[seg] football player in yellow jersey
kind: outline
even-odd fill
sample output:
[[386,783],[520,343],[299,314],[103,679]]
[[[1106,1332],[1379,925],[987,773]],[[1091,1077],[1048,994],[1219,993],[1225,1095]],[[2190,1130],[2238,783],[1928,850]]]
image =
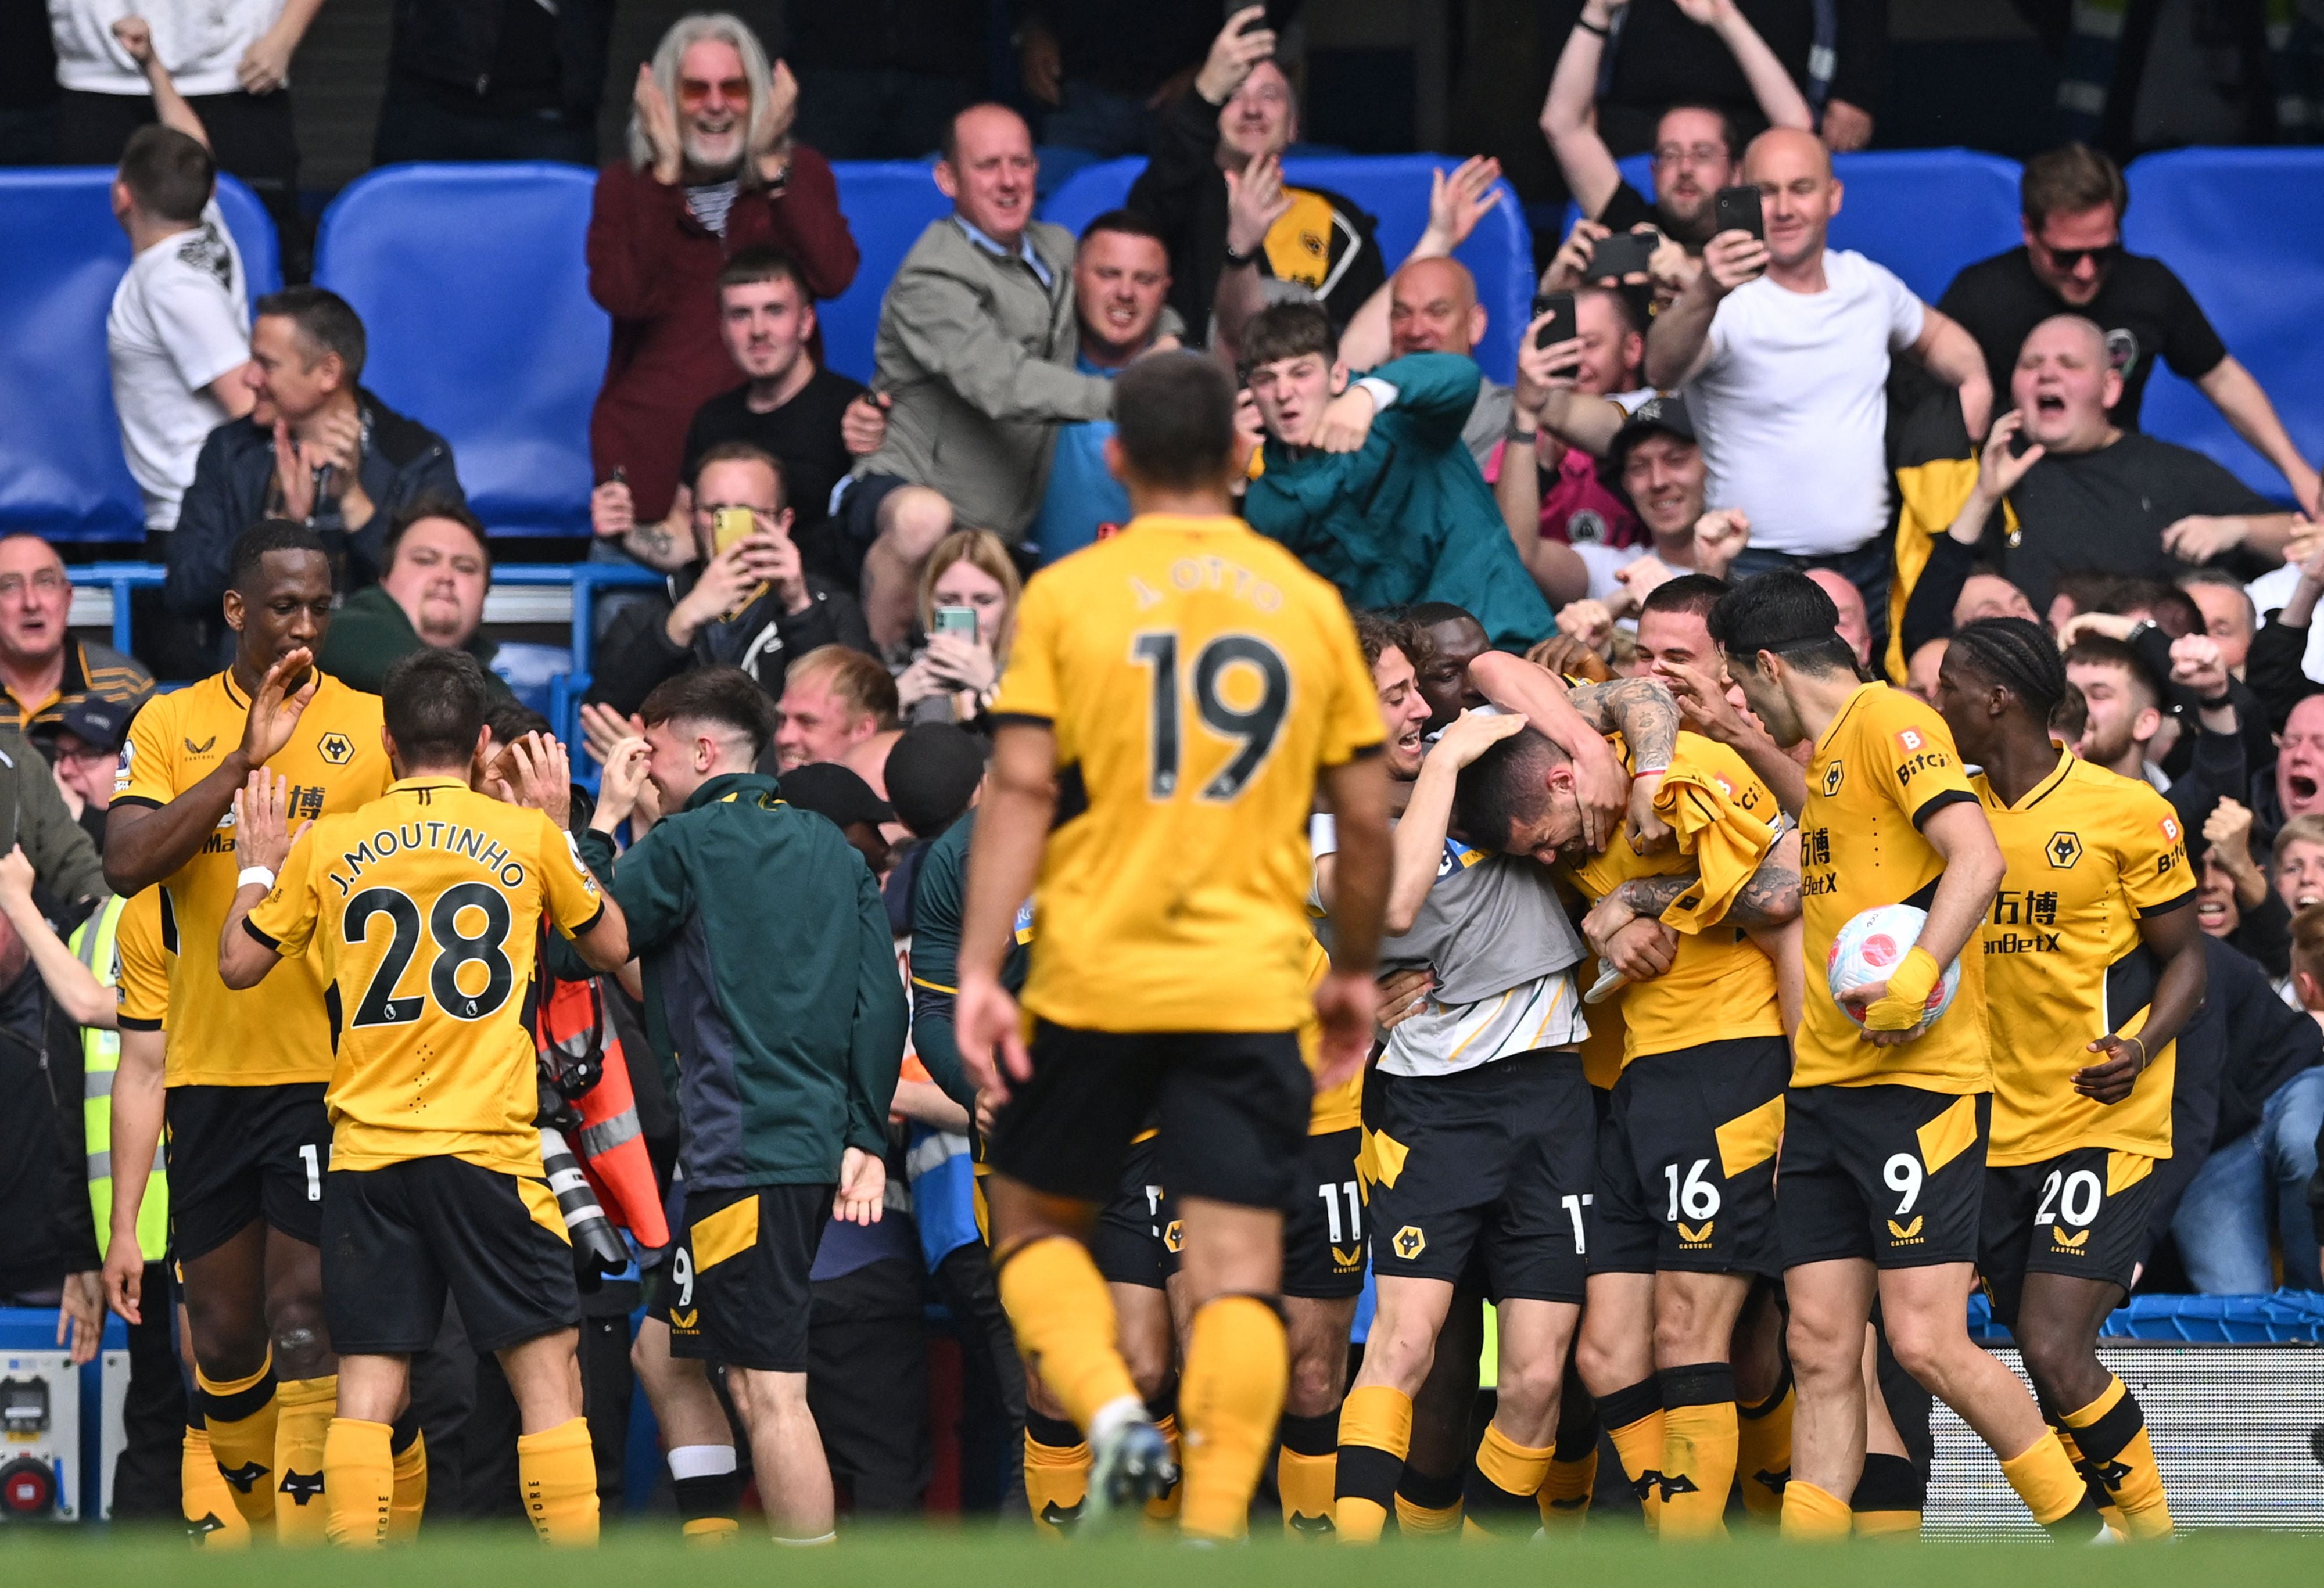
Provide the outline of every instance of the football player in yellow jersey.
[[[1751,710],[1778,743],[1813,742],[1801,819],[1805,992],[1778,1167],[1778,1220],[1791,1311],[1789,1345],[1798,1388],[1793,1469],[1782,1515],[1786,1538],[1841,1538],[1854,1528],[1849,1504],[1863,1468],[1868,1410],[1862,1365],[1867,1326],[1877,1298],[1886,1338],[1905,1372],[1952,1407],[2000,1456],[2005,1474],[2040,1523],[2060,1538],[2088,1539],[2104,1529],[2066,1453],[2019,1381],[1966,1334],[1966,1303],[1973,1278],[1990,1098],[1980,955],[1960,956],[1976,936],[2003,877],[2003,858],[1941,719],[1914,696],[1860,678],[1829,594],[1802,573],[1764,574],[1732,589],[1711,611],[1711,630]],[[1921,938],[1886,982],[1842,990],[1868,1006],[1860,1032],[1837,1005],[1822,968],[1839,930],[1865,909],[1904,902],[1926,910]],[[1953,1008],[1930,1022],[1925,1004],[1948,963],[1959,959],[1962,976]]]
[[[1118,381],[1109,458],[1139,517],[1125,531],[1037,574],[1028,587],[999,699],[993,770],[972,848],[954,1018],[964,1058],[980,1089],[999,1097],[986,1183],[1000,1290],[1026,1355],[1089,1437],[1094,1513],[1151,1495],[1170,1475],[1165,1449],[1115,1346],[1112,1307],[1084,1242],[1093,1207],[1111,1192],[1128,1141],[1152,1110],[1161,1116],[1160,1179],[1179,1203],[1189,1307],[1179,1405],[1188,1454],[1180,1527],[1198,1538],[1238,1537],[1274,1436],[1288,1369],[1279,1313],[1283,1220],[1317,1088],[1338,1085],[1362,1062],[1370,1039],[1379,909],[1388,870],[1379,715],[1338,593],[1233,517],[1234,393],[1222,371],[1190,353],[1141,360]],[[1300,831],[1321,784],[1340,820],[1350,874],[1338,913],[1340,957],[1312,998],[1323,1022],[1321,1070],[1310,1076],[1296,1035],[1311,1001],[1304,980],[1309,857]],[[1018,906],[1031,895],[1039,944],[1024,992],[1031,1043],[998,976]]]
[[324,1289],[341,1385],[325,1455],[330,1539],[345,1546],[376,1546],[386,1539],[393,1483],[390,1426],[406,1400],[410,1357],[434,1343],[448,1290],[476,1350],[497,1354],[520,1411],[519,1476],[530,1518],[545,1541],[591,1544],[597,1536],[596,1484],[576,1360],[578,1299],[568,1237],[541,1167],[536,1044],[526,1013],[542,922],[567,934],[591,969],[612,972],[629,959],[628,930],[618,904],[602,895],[562,824],[570,791],[561,752],[550,749],[525,807],[504,803],[469,786],[487,739],[484,670],[466,653],[425,648],[400,659],[387,674],[383,742],[399,777],[383,796],[353,812],[327,814],[290,840],[285,780],[261,768],[235,805],[244,867],[217,949],[219,975],[228,987],[250,988],[313,950],[329,980],[337,1057],[327,1100],[334,1129],[324,1223]]
[[[231,992],[217,976],[217,937],[235,895],[239,866],[231,801],[261,766],[287,779],[301,820],[353,809],[382,794],[392,777],[382,744],[379,697],[354,691],[312,666],[328,622],[334,593],[330,561],[313,530],[268,519],[237,539],[223,615],[238,639],[229,668],[184,690],[154,696],[133,721],[108,816],[106,878],[123,895],[160,884],[174,933],[165,1099],[174,1247],[183,1277],[200,1394],[214,1450],[253,1526],[272,1525],[284,1542],[320,1542],[323,1531],[321,1455],[336,1393],[317,1252],[330,1134],[322,1094],[331,1073],[331,1040],[319,970],[303,961],[254,992]],[[115,1115],[112,1146],[117,1166],[151,1164],[161,1120]],[[134,1244],[115,1240],[106,1262],[108,1289],[118,1290],[140,1260]],[[116,1208],[134,1217],[142,1180],[124,1181]]]
[[2194,910],[2195,882],[2174,809],[2149,786],[2081,760],[2052,741],[2047,723],[2068,683],[2062,661],[2047,630],[2019,618],[1975,621],[1956,631],[1940,669],[1934,700],[1963,755],[1982,769],[1973,780],[2009,868],[1982,938],[1995,1099],[1978,1262],[1997,1317],[2014,1333],[2039,1399],[2137,1539],[2168,1536],[2172,1519],[2139,1404],[2096,1355],[2098,1329],[2134,1282],[2150,1223],[2157,1160],[2171,1155],[2175,1042],[2207,995],[2205,952]]

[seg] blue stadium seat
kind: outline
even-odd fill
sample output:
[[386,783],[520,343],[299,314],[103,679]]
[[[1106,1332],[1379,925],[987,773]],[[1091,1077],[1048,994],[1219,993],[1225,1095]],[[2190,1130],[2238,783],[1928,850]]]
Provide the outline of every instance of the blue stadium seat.
[[[1400,262],[1425,227],[1433,170],[1452,169],[1459,162],[1446,156],[1296,156],[1286,162],[1286,179],[1339,191],[1373,214],[1378,223],[1378,238],[1388,268]],[[1493,380],[1512,381],[1517,339],[1528,319],[1534,283],[1531,236],[1516,194],[1503,183],[1501,199],[1456,255],[1475,274],[1489,321],[1486,342],[1478,349],[1480,363]],[[1090,219],[1123,203],[1144,161],[1130,158],[1086,168],[1066,181],[1042,208],[1043,217],[1078,232]]]
[[364,384],[387,403],[447,437],[472,509],[494,530],[534,534],[586,534],[592,479],[587,431],[590,410],[604,375],[611,322],[587,292],[585,243],[595,174],[568,164],[400,165],[373,171],[346,188],[325,213],[317,239],[315,279],[349,300],[371,333]]
[[843,296],[817,307],[827,366],[868,383],[872,374],[877,328],[885,291],[901,261],[930,222],[951,213],[951,203],[936,189],[930,163],[911,161],[834,163],[841,205],[862,259],[853,283]]
[[[1961,149],[1868,151],[1835,157],[1835,170],[1844,187],[1842,208],[1831,225],[1831,246],[1856,250],[1890,269],[1927,302],[1935,302],[1960,268],[2018,244],[2018,165],[2000,157]],[[1642,153],[1618,161],[1626,179],[1652,199],[1651,158]],[[1578,213],[1570,203],[1565,213],[1567,231]]]
[[[2125,218],[2125,241],[2134,251],[2160,257],[2182,278],[2233,354],[2249,369],[2271,397],[2294,443],[2311,462],[2324,453],[2324,371],[2315,356],[2318,317],[2324,308],[2324,151],[2282,149],[2189,149],[2140,158],[2127,170],[2133,200]],[[2148,432],[2200,450],[2228,467],[2255,489],[2288,503],[2290,491],[2281,475],[2236,436],[2200,391],[2166,369],[2156,369],[2145,392],[2140,425]]]
[[[110,169],[0,170],[0,234],[10,242],[0,252],[0,532],[32,531],[53,539],[78,541],[143,540],[141,496],[123,460],[110,386],[105,326],[113,295],[130,261],[129,243],[110,212]],[[253,298],[281,287],[279,254],[273,226],[255,197],[233,177],[220,179],[219,204],[242,253]]]

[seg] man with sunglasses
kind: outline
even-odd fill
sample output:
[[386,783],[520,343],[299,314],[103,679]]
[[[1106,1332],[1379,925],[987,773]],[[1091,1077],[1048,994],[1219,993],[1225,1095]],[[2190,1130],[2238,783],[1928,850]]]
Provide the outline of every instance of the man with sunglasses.
[[2108,363],[2121,381],[2121,394],[2106,417],[2122,430],[2137,431],[2143,392],[2158,357],[2178,375],[2199,386],[2238,433],[2282,472],[2302,511],[2312,518],[2319,510],[2319,472],[2298,452],[2263,388],[2227,349],[2183,281],[2162,261],[2125,252],[2120,226],[2129,197],[2124,177],[2110,157],[2079,142],[2038,155],[2024,165],[2021,185],[2023,246],[1963,269],[1938,306],[1969,330],[1983,352],[1996,393],[2006,392],[2027,336],[2043,322],[2063,312],[2085,317],[2103,330]]

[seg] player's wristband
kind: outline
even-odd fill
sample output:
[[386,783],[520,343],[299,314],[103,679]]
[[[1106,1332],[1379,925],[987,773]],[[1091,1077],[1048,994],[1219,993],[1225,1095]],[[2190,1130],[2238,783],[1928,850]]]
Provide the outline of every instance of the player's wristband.
[[271,892],[276,884],[276,875],[274,871],[263,866],[250,866],[241,869],[237,877],[237,889],[255,884]]
[[1909,950],[1888,979],[1886,995],[1868,1008],[1864,1021],[1867,1030],[1884,1032],[1912,1031],[1926,1018],[1928,1000],[1942,974],[1942,968],[1929,952],[1916,945]]

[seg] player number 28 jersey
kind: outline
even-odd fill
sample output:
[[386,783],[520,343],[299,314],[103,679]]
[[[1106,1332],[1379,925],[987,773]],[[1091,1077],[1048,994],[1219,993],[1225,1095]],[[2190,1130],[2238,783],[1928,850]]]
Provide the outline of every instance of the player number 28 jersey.
[[1028,586],[994,716],[1047,724],[1056,736],[1058,807],[1036,891],[1036,951],[1023,1002],[1036,1015],[1065,1026],[1108,1031],[1293,1031],[1307,1011],[1309,850],[1305,832],[1318,770],[1379,749],[1384,732],[1375,692],[1341,597],[1284,550],[1232,519],[1149,517],[1039,573]]

